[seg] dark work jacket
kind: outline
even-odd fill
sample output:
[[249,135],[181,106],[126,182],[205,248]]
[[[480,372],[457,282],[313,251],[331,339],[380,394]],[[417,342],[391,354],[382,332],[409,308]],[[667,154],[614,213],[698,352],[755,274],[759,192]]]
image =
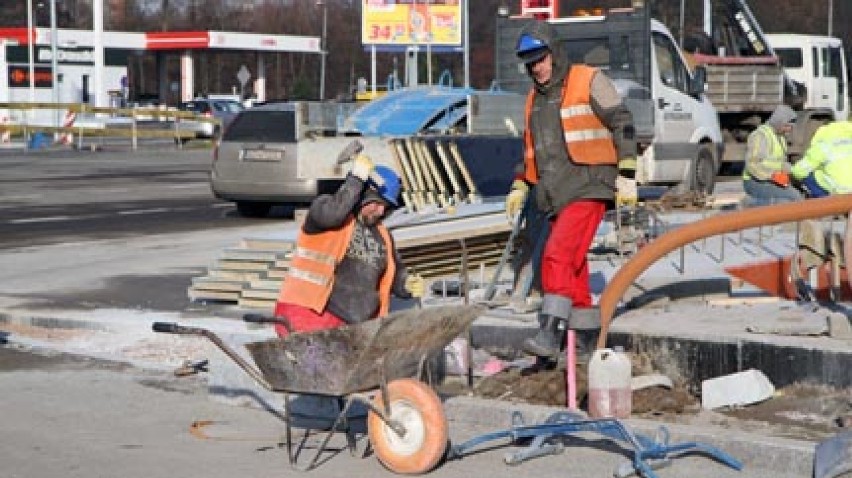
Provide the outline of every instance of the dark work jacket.
[[[374,317],[379,307],[378,287],[381,276],[387,266],[387,247],[376,227],[370,227],[356,220],[355,229],[344,257],[335,269],[335,280],[326,309],[348,323],[357,323]],[[333,195],[320,195],[312,203],[302,228],[306,234],[317,233],[342,226],[347,217],[351,214],[357,216],[365,185],[359,178],[349,175],[341,187]],[[394,295],[405,299],[411,297],[404,286],[406,273],[395,247],[393,253],[397,266],[392,291]]]

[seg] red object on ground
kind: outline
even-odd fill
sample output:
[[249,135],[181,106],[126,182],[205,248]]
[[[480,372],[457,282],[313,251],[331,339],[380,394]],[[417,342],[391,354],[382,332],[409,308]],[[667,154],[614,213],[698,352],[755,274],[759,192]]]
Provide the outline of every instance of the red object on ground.
[[[765,261],[726,267],[725,271],[732,276],[749,283],[775,296],[790,300],[797,299],[795,284],[790,281],[790,271],[792,256],[770,259]],[[831,265],[827,263],[817,268],[817,284],[810,284],[818,300],[826,300],[830,298],[831,278],[830,271]],[[852,300],[852,293],[845,269],[840,267],[840,286],[841,296],[838,300]],[[811,277],[807,271],[803,271],[799,274],[807,280]]]
[[[307,332],[334,328],[342,326],[347,324],[343,320],[326,310],[322,314],[318,314],[312,310],[307,308],[291,304],[277,302],[274,314],[277,317],[287,317],[295,332]],[[275,329],[278,335],[283,338],[287,336],[288,332],[284,326],[280,324],[275,324]]]
[[567,205],[551,223],[551,232],[546,244],[542,259],[542,286],[544,294],[554,294],[571,298],[574,308],[587,308],[592,306],[589,284],[589,274],[587,254],[592,241],[605,212],[605,205],[604,201],[582,200]]

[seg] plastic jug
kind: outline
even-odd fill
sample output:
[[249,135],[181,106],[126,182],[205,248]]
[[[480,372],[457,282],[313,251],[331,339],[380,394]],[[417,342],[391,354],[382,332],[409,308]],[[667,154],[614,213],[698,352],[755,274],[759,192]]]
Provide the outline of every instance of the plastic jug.
[[632,412],[631,365],[630,359],[620,346],[613,349],[599,349],[595,351],[589,364],[588,381],[588,411],[590,416],[596,418],[608,417],[621,418],[628,418]]

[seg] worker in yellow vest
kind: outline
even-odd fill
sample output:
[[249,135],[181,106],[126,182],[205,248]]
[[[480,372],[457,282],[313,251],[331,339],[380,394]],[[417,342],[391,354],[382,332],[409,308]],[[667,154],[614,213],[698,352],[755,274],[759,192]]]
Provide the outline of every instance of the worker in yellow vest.
[[764,124],[752,131],[748,137],[743,176],[743,189],[748,196],[752,205],[764,205],[802,200],[803,196],[791,183],[789,172],[791,167],[787,157],[787,135],[791,131],[797,115],[788,105],[779,105]]
[[821,127],[816,131],[805,154],[793,167],[791,171],[792,177],[800,181],[809,197],[817,198],[837,194],[845,194],[852,193],[852,122],[844,120],[832,122]]
[[[400,260],[392,238],[382,220],[397,206],[400,189],[400,178],[390,167],[374,165],[368,155],[360,154],[354,159],[354,166],[339,189],[333,194],[320,195],[312,203],[302,226],[275,308],[275,316],[287,318],[294,331],[310,331],[337,327],[387,315],[392,294],[404,299],[423,296],[425,285],[423,278],[418,275],[408,275]],[[283,325],[276,325],[276,330],[281,337],[288,334]]]

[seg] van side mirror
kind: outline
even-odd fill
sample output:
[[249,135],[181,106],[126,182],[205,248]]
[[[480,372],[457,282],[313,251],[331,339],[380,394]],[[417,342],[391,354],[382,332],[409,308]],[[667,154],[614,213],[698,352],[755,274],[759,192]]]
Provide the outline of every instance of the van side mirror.
[[688,92],[691,96],[698,97],[704,93],[706,89],[706,70],[704,66],[696,66],[691,79]]

